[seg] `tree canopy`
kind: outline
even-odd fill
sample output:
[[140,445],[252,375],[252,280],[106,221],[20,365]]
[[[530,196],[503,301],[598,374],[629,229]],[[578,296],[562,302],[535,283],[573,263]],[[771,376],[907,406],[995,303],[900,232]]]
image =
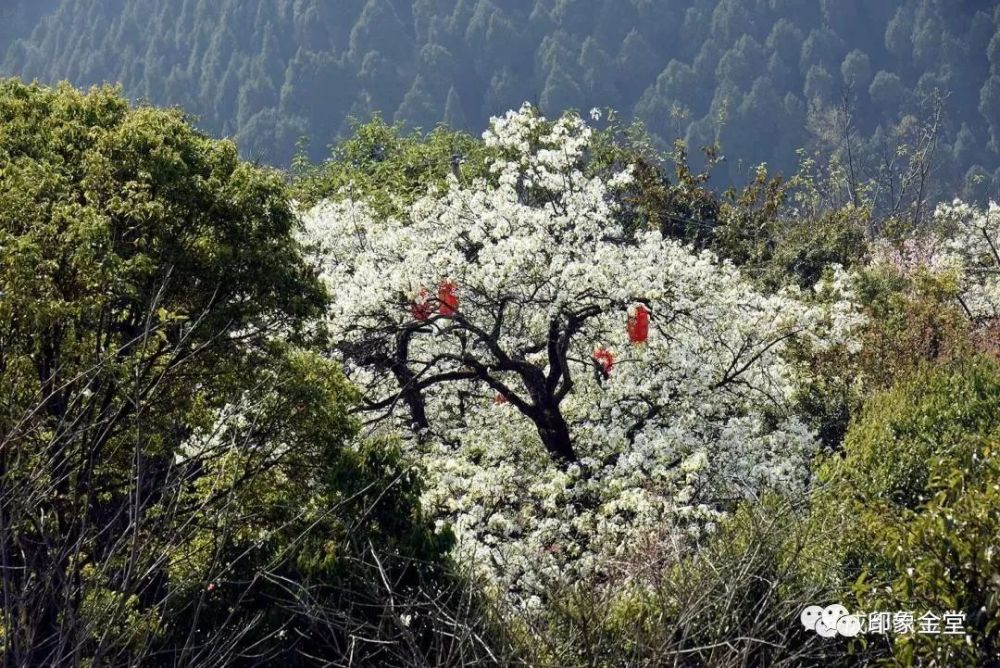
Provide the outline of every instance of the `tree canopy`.
[[[231,664],[250,657],[296,662],[313,652],[343,653],[352,633],[386,638],[381,597],[407,601],[420,577],[432,586],[450,538],[424,523],[417,502],[420,483],[389,443],[348,446],[359,426],[349,413],[357,397],[335,365],[317,356],[323,332],[314,322],[324,311],[328,296],[295,240],[298,223],[283,177],[240,160],[234,143],[211,139],[194,130],[181,112],[129,106],[115,89],[48,88],[0,80],[0,575],[3,592],[0,651],[9,665],[80,665],[85,659],[106,665]],[[383,644],[353,650],[390,661]],[[393,580],[394,588],[383,588],[365,564]],[[414,640],[392,651],[427,651]],[[409,559],[428,564],[416,574]],[[414,636],[393,619],[390,627]]]

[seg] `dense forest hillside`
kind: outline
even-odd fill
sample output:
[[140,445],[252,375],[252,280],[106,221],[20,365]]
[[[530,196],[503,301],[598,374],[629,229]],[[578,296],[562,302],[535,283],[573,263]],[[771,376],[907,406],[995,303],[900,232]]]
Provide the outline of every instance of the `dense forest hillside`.
[[191,110],[206,130],[236,137],[248,157],[288,165],[300,138],[308,138],[311,158],[325,156],[327,144],[350,133],[349,119],[381,112],[385,118],[427,128],[441,121],[463,129],[482,127],[487,118],[529,100],[549,114],[570,108],[612,107],[643,122],[666,143],[680,136],[693,148],[719,140],[728,159],[721,180],[741,181],[759,161],[787,174],[797,167],[800,148],[828,153],[849,137],[856,169],[875,172],[890,161],[918,135],[932,134],[936,177],[949,191],[980,199],[1000,189],[1000,15],[988,1],[900,0],[338,0],[60,0],[40,3],[18,0],[0,12],[0,73],[52,82],[65,78],[80,86],[104,81],[121,82],[127,95]]
[[0,5],[0,49],[5,50],[13,40],[30,33],[31,29],[39,20],[43,16],[54,9],[58,4],[56,0],[44,0],[37,2],[28,2],[21,0],[16,0]]

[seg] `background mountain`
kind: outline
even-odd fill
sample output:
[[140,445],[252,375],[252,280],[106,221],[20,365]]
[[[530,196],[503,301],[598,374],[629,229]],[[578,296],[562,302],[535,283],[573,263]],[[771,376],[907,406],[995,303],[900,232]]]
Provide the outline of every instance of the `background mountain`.
[[8,0],[0,11],[0,73],[51,82],[66,79],[78,85],[120,80],[129,96],[189,109],[207,131],[236,137],[247,156],[278,164],[288,164],[301,137],[306,137],[314,160],[327,155],[327,145],[350,131],[349,117],[366,118],[378,110],[387,118],[427,129],[442,120],[458,128],[482,128],[487,118],[529,99],[549,114],[568,108],[612,107],[642,121],[661,139],[685,138],[693,148],[719,139],[728,158],[722,180],[742,181],[753,163],[765,162],[786,174],[796,169],[798,148],[822,150],[849,135],[856,139],[861,168],[876,169],[908,146],[913,135],[934,131],[935,177],[954,193],[981,199],[1000,188],[1000,9],[982,0],[339,0]]

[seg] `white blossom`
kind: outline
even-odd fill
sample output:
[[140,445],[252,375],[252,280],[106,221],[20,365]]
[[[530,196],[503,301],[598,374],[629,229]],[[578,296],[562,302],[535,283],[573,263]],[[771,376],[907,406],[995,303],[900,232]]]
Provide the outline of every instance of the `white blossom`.
[[[527,599],[548,581],[613,570],[646,537],[685,541],[719,518],[720,502],[771,487],[795,489],[807,480],[807,464],[817,442],[793,410],[794,374],[783,353],[794,338],[822,347],[850,343],[859,319],[842,270],[820,289],[826,298],[789,289],[773,295],[754,288],[733,265],[650,230],[627,239],[617,216],[616,191],[631,179],[631,170],[588,177],[585,162],[592,131],[578,116],[567,116],[550,123],[526,106],[493,121],[483,140],[503,155],[489,166],[492,178],[463,186],[453,179],[445,192],[430,193],[405,209],[402,219],[381,218],[364,202],[339,197],[303,213],[306,233],[333,297],[328,323],[348,375],[363,391],[380,428],[402,433],[427,472],[428,488],[423,502],[438,517],[452,521],[463,551],[494,577],[499,587]],[[542,429],[549,400],[570,432],[572,456],[559,459]],[[625,327],[630,308],[642,303],[652,312],[647,341],[633,344]],[[458,309],[449,314],[438,292],[445,283],[454,286]],[[601,348],[615,357],[609,375],[592,357]],[[415,426],[414,395],[426,410],[426,427]]]
[[950,205],[940,205],[935,213],[938,221],[951,228],[943,242],[945,250],[943,264],[955,270],[960,278],[961,306],[977,322],[996,322],[1000,317],[1000,207],[993,201],[983,210],[957,200]]

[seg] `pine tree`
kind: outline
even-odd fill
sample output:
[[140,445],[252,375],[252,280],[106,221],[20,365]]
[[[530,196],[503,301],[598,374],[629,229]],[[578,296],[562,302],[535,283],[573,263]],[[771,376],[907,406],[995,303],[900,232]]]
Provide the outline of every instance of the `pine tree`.
[[872,79],[871,63],[868,55],[859,50],[855,49],[848,54],[841,65],[841,72],[844,84],[861,89],[867,89]]
[[432,129],[443,116],[441,108],[435,104],[434,100],[427,90],[427,85],[422,74],[418,74],[409,90],[404,97],[394,116],[394,121],[405,124],[410,127],[417,127],[427,130]]
[[454,129],[468,129],[468,124],[462,104],[457,91],[453,85],[449,90],[444,110],[444,115],[443,119],[445,124]]
[[368,0],[350,35],[350,52],[352,60],[359,62],[371,51],[378,51],[391,61],[400,64],[406,59],[412,57],[412,44],[403,24],[392,4],[385,0]]
[[645,88],[644,82],[650,81],[659,70],[658,57],[650,45],[637,29],[633,29],[626,37],[622,44],[617,60],[617,86],[620,94],[630,97],[638,96]]
[[544,113],[553,110],[556,114],[560,110],[575,109],[580,110],[585,104],[581,90],[576,83],[559,65],[555,65],[547,78],[539,100],[539,106]]

